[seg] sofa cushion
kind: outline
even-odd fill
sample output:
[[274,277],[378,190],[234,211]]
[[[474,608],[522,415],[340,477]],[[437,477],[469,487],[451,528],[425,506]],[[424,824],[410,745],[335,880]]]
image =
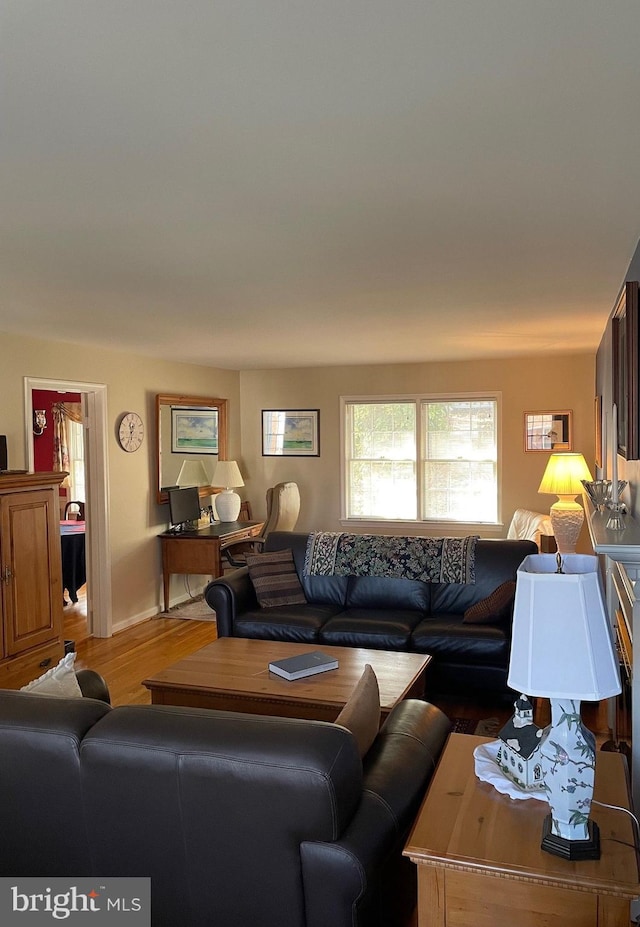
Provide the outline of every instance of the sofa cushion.
[[301,581],[307,600],[319,604],[336,606],[341,608],[345,606],[349,581],[349,576],[319,576],[302,574]]
[[267,609],[253,609],[242,612],[234,621],[234,636],[246,638],[312,643],[318,643],[320,629],[337,611],[335,607],[312,604],[305,605],[277,606]]
[[327,644],[389,650],[410,650],[411,633],[421,620],[422,613],[404,609],[397,610],[366,608],[359,609],[351,608],[343,611],[328,620],[320,630],[320,641]]
[[508,614],[515,597],[516,582],[510,580],[501,584],[488,596],[466,609],[463,618],[464,623],[487,623],[499,620]]
[[437,615],[421,621],[412,634],[412,648],[420,653],[429,653],[437,660],[442,660],[480,665],[484,664],[506,666],[509,660],[510,642],[503,624],[466,624],[460,615]]
[[361,757],[365,756],[377,736],[380,724],[380,698],[378,682],[374,671],[370,664],[366,664],[362,675],[346,703],[336,719],[335,723],[344,726],[354,735]]
[[501,584],[510,580],[515,581],[518,568],[528,554],[537,552],[536,546],[532,541],[498,539],[494,540],[481,539],[476,543],[475,575],[476,583],[466,584],[433,584],[431,588],[431,610],[433,614],[450,613],[462,616],[469,607],[488,596]]
[[20,691],[32,694],[52,696],[62,698],[82,698],[82,693],[75,673],[74,664],[77,653],[73,652],[64,656],[57,665],[29,683],[22,687]]
[[[72,874],[76,877],[91,876],[90,824],[85,814],[80,752],[83,739],[88,731],[113,710],[108,705],[90,698],[57,698],[12,690],[0,690],[0,796],[0,873],[4,876],[59,876]],[[64,922],[51,918],[51,925]]]
[[252,583],[261,608],[269,608],[282,605],[295,605],[306,604],[307,600],[296,571],[291,549],[256,554],[246,554],[246,561]]
[[265,546],[266,551],[288,549],[292,550],[296,570],[302,584],[307,601],[317,604],[344,607],[346,600],[346,595],[349,577],[345,576],[325,576],[309,575],[305,573],[305,561],[309,534],[305,532],[285,532],[275,531],[268,534]]
[[346,600],[347,607],[360,608],[364,607],[380,609],[412,609],[423,612],[428,612],[430,605],[430,584],[416,580],[371,576],[373,577],[360,577],[350,576],[348,585]]

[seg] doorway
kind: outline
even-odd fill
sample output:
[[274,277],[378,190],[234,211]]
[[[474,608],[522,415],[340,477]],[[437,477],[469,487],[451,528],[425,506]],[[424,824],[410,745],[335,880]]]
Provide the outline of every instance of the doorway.
[[110,637],[112,633],[111,610],[111,564],[109,538],[109,492],[107,446],[106,385],[71,381],[24,377],[26,454],[28,469],[34,470],[33,413],[33,390],[79,393],[81,397],[83,416],[83,430],[85,461],[87,510],[91,515],[86,527],[87,593],[87,632],[96,637]]

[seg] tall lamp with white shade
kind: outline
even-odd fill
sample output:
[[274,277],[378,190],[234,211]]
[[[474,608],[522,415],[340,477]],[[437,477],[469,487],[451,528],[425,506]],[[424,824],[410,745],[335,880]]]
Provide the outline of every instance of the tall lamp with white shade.
[[184,459],[175,484],[180,487],[195,486],[197,487],[210,485],[210,480],[208,476],[202,460],[198,459]]
[[517,573],[508,686],[519,692],[550,699],[552,722],[543,734],[540,746],[540,761],[550,812],[543,825],[542,849],[571,860],[600,858],[599,833],[596,823],[589,819],[595,774],[595,737],[581,724],[580,707],[581,700],[596,701],[616,695],[621,691],[618,664],[614,653],[611,628],[605,611],[596,556],[574,555],[563,556],[558,565],[556,555],[534,555],[526,557]]
[[232,522],[237,521],[240,512],[241,502],[240,496],[233,489],[244,486],[244,482],[236,461],[232,460],[225,461],[219,460],[216,465],[213,476],[213,485],[226,487],[215,497],[215,507],[219,520],[223,522]]
[[539,493],[557,495],[559,500],[551,506],[550,516],[558,551],[562,554],[574,553],[584,518],[584,510],[574,497],[583,492],[582,480],[592,481],[592,477],[583,455],[579,453],[553,453],[550,457],[538,490]]

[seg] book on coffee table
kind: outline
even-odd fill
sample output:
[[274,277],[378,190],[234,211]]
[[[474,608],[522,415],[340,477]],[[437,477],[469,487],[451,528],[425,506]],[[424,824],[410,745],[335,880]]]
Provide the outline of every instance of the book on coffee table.
[[320,651],[314,651],[271,662],[267,665],[270,671],[288,680],[293,680],[339,668],[338,660],[328,656]]

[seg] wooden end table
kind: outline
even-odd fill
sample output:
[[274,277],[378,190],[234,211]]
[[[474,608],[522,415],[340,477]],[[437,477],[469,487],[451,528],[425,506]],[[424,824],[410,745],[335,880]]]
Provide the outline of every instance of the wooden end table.
[[170,579],[171,574],[210,575],[216,578],[222,575],[221,549],[234,541],[248,540],[259,535],[264,525],[262,521],[238,521],[236,522],[220,522],[201,529],[185,530],[178,533],[167,531],[160,534],[162,558],[164,611],[169,611]]
[[[153,704],[178,705],[287,717],[334,721],[353,690],[368,662],[377,676],[380,692],[382,721],[386,718],[394,706],[405,698],[423,696],[426,669],[431,659],[429,655],[330,646],[223,637],[142,682],[150,690]],[[338,669],[295,680],[288,681],[268,671],[268,662],[318,649],[338,659]]]
[[[639,873],[632,822],[626,813],[592,805],[592,816],[600,826],[602,854],[600,860],[569,862],[539,849],[543,819],[548,812],[548,804],[535,799],[515,800],[497,792],[491,785],[475,778],[473,749],[489,739],[453,733],[448,741],[404,852],[418,867],[418,927],[573,927],[630,927],[630,901],[640,894]],[[598,752],[597,757],[594,800],[630,808],[628,772],[625,759],[621,754]]]

